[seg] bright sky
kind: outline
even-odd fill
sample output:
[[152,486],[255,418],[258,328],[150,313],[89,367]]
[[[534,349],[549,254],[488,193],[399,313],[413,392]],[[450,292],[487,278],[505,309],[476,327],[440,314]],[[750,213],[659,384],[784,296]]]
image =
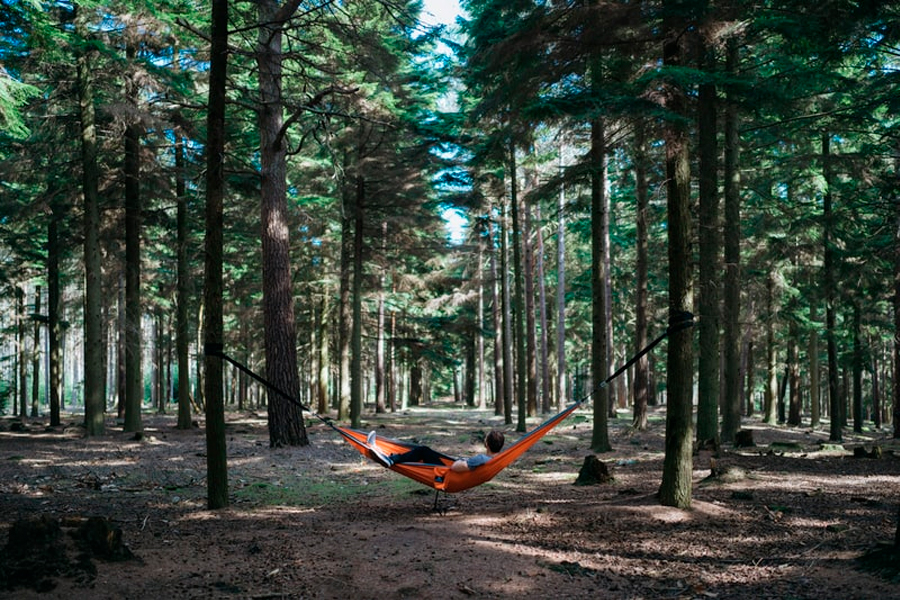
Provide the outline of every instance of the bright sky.
[[455,18],[461,11],[458,0],[424,0],[423,21],[432,24],[454,24]]

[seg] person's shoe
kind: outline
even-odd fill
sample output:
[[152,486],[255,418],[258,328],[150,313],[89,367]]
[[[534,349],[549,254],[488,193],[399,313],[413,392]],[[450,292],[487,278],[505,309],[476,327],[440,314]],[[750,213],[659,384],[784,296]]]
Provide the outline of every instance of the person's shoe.
[[367,436],[367,445],[377,459],[385,466],[390,467],[393,463],[391,459],[378,448],[376,440],[376,433],[373,429]]

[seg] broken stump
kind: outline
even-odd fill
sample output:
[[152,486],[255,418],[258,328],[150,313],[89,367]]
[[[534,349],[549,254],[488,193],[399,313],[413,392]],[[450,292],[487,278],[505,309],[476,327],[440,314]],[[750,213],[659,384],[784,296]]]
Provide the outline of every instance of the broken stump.
[[599,460],[596,455],[589,455],[584,458],[584,461],[574,485],[594,485],[611,482],[613,479],[606,464]]

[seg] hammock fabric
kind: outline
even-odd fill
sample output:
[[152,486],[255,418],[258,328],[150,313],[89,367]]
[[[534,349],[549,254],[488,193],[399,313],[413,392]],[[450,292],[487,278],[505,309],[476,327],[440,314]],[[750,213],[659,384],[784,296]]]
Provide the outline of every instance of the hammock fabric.
[[[391,470],[437,490],[449,493],[456,493],[479,485],[492,479],[580,406],[583,402],[578,402],[569,406],[537,427],[497,454],[489,462],[468,471],[454,472],[449,468],[456,459],[447,455],[441,455],[441,464],[421,463],[399,463],[389,466]],[[367,432],[332,425],[351,445],[363,455],[382,464],[367,442]],[[377,436],[376,445],[379,451],[387,455],[405,452],[416,445],[392,439]]]

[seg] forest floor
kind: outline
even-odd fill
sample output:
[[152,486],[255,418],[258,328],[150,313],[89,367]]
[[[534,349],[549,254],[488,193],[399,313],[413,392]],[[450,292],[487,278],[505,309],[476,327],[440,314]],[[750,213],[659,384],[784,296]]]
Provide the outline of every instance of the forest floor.
[[[600,454],[614,481],[594,486],[573,486],[585,457],[590,455],[591,408],[579,411],[489,483],[439,500],[442,510],[433,512],[433,492],[362,457],[327,426],[310,422],[308,447],[269,449],[264,415],[228,414],[229,509],[207,510],[204,430],[176,431],[173,416],[145,415],[141,441],[110,420],[106,436],[87,439],[71,415],[68,426],[50,429],[41,419],[0,419],[0,598],[172,598],[310,598],[359,599],[552,598],[880,599],[900,597],[898,578],[861,569],[860,557],[895,536],[900,498],[900,446],[887,431],[845,436],[843,447],[827,446],[827,431],[764,426],[754,419],[744,421],[758,445],[744,449],[723,448],[716,459],[706,450],[695,455],[693,501],[690,511],[661,506],[655,496],[662,477],[665,413],[657,409],[646,432],[634,431],[625,417],[610,421],[612,452]],[[517,435],[491,412],[436,405],[395,414],[367,415],[364,424],[384,436],[419,441],[456,456],[475,453],[482,433],[495,426]],[[107,542],[89,546],[91,517],[101,517]],[[877,444],[882,457],[853,457],[855,447],[870,453]]]

